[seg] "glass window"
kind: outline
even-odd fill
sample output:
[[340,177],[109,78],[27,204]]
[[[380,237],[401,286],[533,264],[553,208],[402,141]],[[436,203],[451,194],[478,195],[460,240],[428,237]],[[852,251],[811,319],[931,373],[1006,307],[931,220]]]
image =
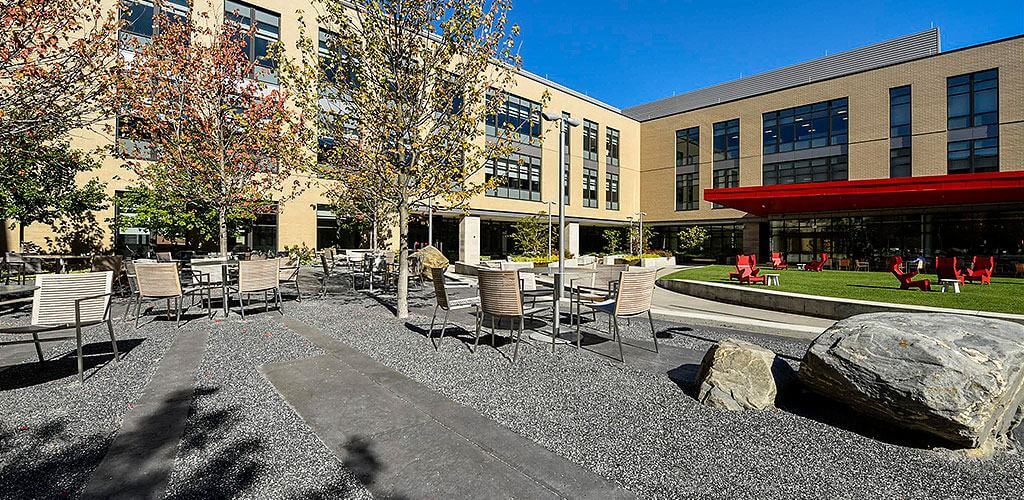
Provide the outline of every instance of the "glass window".
[[619,166],[620,139],[620,135],[618,130],[608,127],[606,130],[606,162],[608,165]]
[[846,144],[848,140],[848,98],[841,98],[763,114],[763,154],[770,154],[835,145]]
[[606,173],[606,209],[611,210],[619,210],[619,175],[612,173]]
[[676,210],[680,211],[697,210],[699,199],[699,182],[698,173],[676,174]]
[[583,172],[583,206],[589,208],[598,208],[598,170],[596,169],[584,167]]
[[911,147],[903,147],[901,148],[892,148],[890,151],[890,177],[894,178],[901,177],[909,177],[912,175],[911,162]]
[[280,14],[231,0],[225,0],[225,19],[237,23],[245,33],[244,37],[249,59],[255,63],[255,78],[262,82],[274,84],[278,83],[274,61],[268,55],[270,47],[279,42],[280,38]]
[[507,158],[494,158],[490,160],[485,176],[488,181],[493,178],[497,178],[498,186],[494,189],[486,191],[488,196],[532,201],[541,201],[541,159],[534,156],[514,153]]
[[773,163],[763,165],[763,185],[790,184],[848,180],[847,155],[838,155],[837,156],[825,157],[803,160]]
[[713,143],[714,153],[713,157],[714,161],[729,160],[739,158],[739,119],[735,119],[724,122],[715,123],[713,127]]
[[596,123],[588,120],[584,120],[583,131],[584,135],[583,140],[583,158],[596,161],[598,160],[598,147],[599,125]]
[[123,23],[121,30],[120,39],[124,47],[129,49],[135,44],[144,44],[149,42],[153,35],[157,33],[159,24],[156,16],[161,15],[165,16],[167,20],[174,20],[183,21],[189,16],[190,10],[188,0],[166,0],[162,2],[155,2],[151,0],[121,0],[120,18]]
[[957,76],[947,78],[947,129],[952,130],[987,125],[998,124],[998,68]]
[[902,137],[911,135],[911,88],[909,85],[890,89],[890,137]]
[[676,131],[676,167],[691,165],[699,165],[699,126]]
[[[512,131],[512,140],[523,144],[540,145],[541,136],[541,115],[542,109],[540,103],[512,94],[507,94],[505,104],[500,107],[496,116],[488,116],[486,126],[487,134],[492,137],[496,137],[499,132],[503,134],[508,130]],[[488,99],[492,98],[492,94],[488,93]]]
[[947,147],[948,174],[994,172],[999,171],[999,138],[992,138],[950,142]]

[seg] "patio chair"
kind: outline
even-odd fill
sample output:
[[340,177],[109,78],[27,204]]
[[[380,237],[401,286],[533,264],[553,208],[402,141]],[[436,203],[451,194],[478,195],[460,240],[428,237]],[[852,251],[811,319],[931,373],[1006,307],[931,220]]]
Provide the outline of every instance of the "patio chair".
[[848,270],[846,271],[852,270],[852,263],[851,259],[847,258],[843,258],[839,260],[838,269],[839,270]]
[[788,269],[788,264],[783,256],[780,252],[772,252],[771,255],[772,268],[775,270],[779,270]]
[[813,260],[805,266],[805,271],[819,272],[823,271],[825,267],[829,260],[829,254],[825,253],[821,253],[817,260]]
[[758,276],[754,275],[751,269],[747,268],[741,269],[741,274],[738,279],[740,284],[766,284],[766,277],[762,276]]
[[757,276],[760,271],[757,267],[756,262],[756,255],[752,254],[748,255],[737,255],[736,259],[736,272],[728,274],[730,280],[736,279],[738,280],[743,273],[742,269],[749,269],[752,276]]
[[966,271],[965,280],[971,282],[980,281],[984,284],[991,284],[991,278],[995,265],[995,260],[993,256],[974,256],[972,262],[972,267]]
[[1024,277],[1024,263],[1019,262],[1014,264],[1015,273],[1015,277]]
[[173,262],[173,257],[171,252],[156,252],[156,258],[157,262],[160,262],[164,263],[169,262]]
[[920,273],[912,272],[904,273],[902,270],[903,260],[901,256],[893,256],[886,261],[890,271],[900,283],[900,290],[906,290],[916,287],[923,291],[931,291],[931,285],[930,280],[926,279],[922,280],[916,280],[912,279]]
[[[22,336],[19,340],[0,341],[0,346],[34,343],[39,361],[44,361],[41,343],[75,339],[77,347],[77,365],[79,382],[84,382],[84,361],[81,329],[105,323],[109,334],[115,363],[120,359],[110,316],[110,304],[113,275],[111,271],[72,274],[48,274],[36,276],[35,283],[39,288],[34,292],[31,325],[16,327],[0,327],[0,335]],[[40,338],[39,333],[63,331],[75,329],[75,336],[48,337]]]
[[209,284],[193,285],[183,288],[177,263],[138,263],[134,265],[138,287],[138,299],[136,303],[135,325],[136,329],[141,315],[141,305],[143,300],[150,300],[155,301],[166,300],[165,316],[169,319],[172,310],[170,304],[171,299],[175,300],[176,320],[176,326],[180,328],[180,321],[185,296],[193,299],[198,295],[202,301],[205,297],[208,312],[211,317],[214,311],[210,304],[210,288]]
[[[271,295],[276,302],[278,312],[283,315],[282,303],[280,292],[280,265],[278,259],[239,261],[238,276],[238,282],[229,288],[229,293],[233,291],[238,295],[241,317],[245,320],[245,308],[250,302],[251,294],[264,294],[265,311],[269,312],[270,299]],[[246,301],[241,300],[245,294]]]
[[[620,361],[624,363],[624,356],[621,335],[618,323],[618,318],[632,318],[646,313],[651,327],[654,344],[654,353],[658,352],[657,334],[651,313],[651,306],[657,274],[657,269],[637,269],[621,273],[617,287],[617,292],[614,298],[606,301],[584,305],[592,309],[609,315],[609,329],[613,339],[618,342]],[[581,348],[582,342],[582,335],[577,335],[577,348]]]
[[14,280],[17,284],[24,284],[32,280],[35,275],[43,272],[43,262],[38,259],[23,256],[22,254],[15,252],[5,252],[3,261],[0,264],[0,277],[2,277],[5,285]]
[[[627,265],[614,265],[612,266],[599,266],[596,274],[589,275],[589,277],[570,278],[570,316],[574,305],[576,312],[575,317],[577,329],[577,335],[579,335],[582,321],[582,303],[597,303],[613,299],[617,288],[621,273],[629,270]],[[596,321],[596,311],[591,309],[592,318]]]
[[[448,322],[449,314],[453,310],[457,310],[470,308],[476,306],[480,301],[480,297],[472,297],[453,300],[449,298],[446,285],[445,269],[441,268],[430,268],[431,277],[435,293],[436,304],[434,309],[429,332],[430,339],[436,350],[438,349],[438,343],[443,340]],[[440,337],[435,343],[434,336],[434,326],[439,308],[445,312],[442,323]]]
[[518,270],[502,270],[478,269],[479,293],[480,302],[476,306],[476,334],[474,342],[474,353],[478,347],[484,315],[490,316],[491,322],[492,346],[495,346],[495,321],[500,318],[510,318],[509,336],[511,340],[516,325],[512,320],[518,318],[518,333],[515,338],[516,346],[511,360],[513,364],[516,360],[526,317],[532,316],[539,312],[550,310],[546,307],[534,308],[525,308],[519,286]]
[[966,278],[959,269],[959,265],[957,257],[944,257],[936,256],[936,273],[939,280],[956,280],[963,284]]
[[296,301],[302,300],[299,278],[301,267],[300,258],[279,258],[280,270],[280,284],[294,286],[296,293]]
[[859,271],[870,272],[870,264],[868,261],[854,260],[855,270]]

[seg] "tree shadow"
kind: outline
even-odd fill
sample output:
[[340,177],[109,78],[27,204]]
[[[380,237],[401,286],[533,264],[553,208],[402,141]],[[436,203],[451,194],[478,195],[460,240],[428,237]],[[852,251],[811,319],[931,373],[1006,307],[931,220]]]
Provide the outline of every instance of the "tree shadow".
[[[47,359],[42,362],[34,361],[29,361],[0,368],[0,391],[7,391],[26,388],[78,375],[76,350],[74,349],[59,357]],[[109,342],[96,342],[83,345],[83,365],[87,382],[97,372],[93,369],[107,365],[113,360],[113,351]],[[117,346],[120,356],[125,357],[145,341],[141,339],[117,340]]]

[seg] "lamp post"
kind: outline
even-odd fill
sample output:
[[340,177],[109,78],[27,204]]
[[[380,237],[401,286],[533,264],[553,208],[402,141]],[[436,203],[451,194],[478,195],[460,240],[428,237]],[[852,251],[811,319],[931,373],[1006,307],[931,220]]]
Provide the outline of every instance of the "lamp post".
[[548,243],[547,248],[547,255],[549,258],[552,254],[552,214],[551,205],[556,202],[548,201],[544,203],[548,204],[547,205],[548,229],[547,239]]
[[[564,235],[565,219],[564,215],[565,197],[565,137],[568,133],[570,127],[578,127],[581,122],[577,119],[569,117],[565,118],[560,114],[546,112],[542,113],[544,120],[558,123],[559,133],[559,152],[558,211],[558,222],[560,229],[558,235],[558,271],[554,279],[553,318],[552,337],[560,336],[560,301],[562,297],[563,287],[565,246]],[[552,339],[552,349],[554,349],[554,339]]]
[[642,256],[645,250],[644,245],[643,221],[643,217],[648,214],[642,211],[637,214],[639,217],[638,238],[639,250],[639,254]]
[[428,202],[428,246],[433,246],[433,198],[431,197]]
[[633,216],[627,217],[628,223],[627,238],[629,241],[629,249],[630,247],[629,253],[631,256],[635,254],[634,253],[633,241],[631,237],[631,232],[632,228]]

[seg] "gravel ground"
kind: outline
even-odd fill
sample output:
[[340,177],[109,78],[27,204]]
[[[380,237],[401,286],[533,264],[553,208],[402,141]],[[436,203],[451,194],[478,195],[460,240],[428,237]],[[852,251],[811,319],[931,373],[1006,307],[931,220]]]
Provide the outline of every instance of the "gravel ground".
[[[115,330],[121,352],[127,352],[127,359],[116,365],[111,363],[96,370],[97,360],[107,364],[112,357],[108,335],[103,327],[88,328],[84,334],[85,354],[98,354],[86,360],[86,384],[78,385],[74,341],[43,343],[47,364],[40,368],[33,351],[28,357],[0,372],[0,498],[57,498],[73,496],[85,483],[120,427],[125,414],[139,398],[174,338],[156,329],[136,329],[118,321]],[[27,312],[1,316],[6,324],[26,324],[29,320]]]
[[[786,411],[730,413],[701,406],[663,374],[651,373],[562,347],[554,355],[546,348],[531,347],[520,350],[520,362],[511,367],[505,355],[488,347],[474,355],[457,339],[445,339],[437,353],[422,333],[428,327],[430,316],[415,315],[405,324],[397,321],[375,300],[340,294],[326,301],[305,301],[298,316],[385,364],[570,459],[648,498],[689,496],[712,497],[862,498],[867,497],[932,498],[1019,498],[1024,488],[1024,458],[1012,453],[981,462],[945,452],[891,444]],[[726,336],[743,338],[798,358],[807,342],[700,327],[678,329],[662,342],[705,350],[711,342]],[[644,322],[634,321],[624,334],[636,338],[646,335]],[[433,307],[429,292],[413,303]],[[500,348],[510,355],[511,345]],[[670,325],[658,322],[659,331]]]

